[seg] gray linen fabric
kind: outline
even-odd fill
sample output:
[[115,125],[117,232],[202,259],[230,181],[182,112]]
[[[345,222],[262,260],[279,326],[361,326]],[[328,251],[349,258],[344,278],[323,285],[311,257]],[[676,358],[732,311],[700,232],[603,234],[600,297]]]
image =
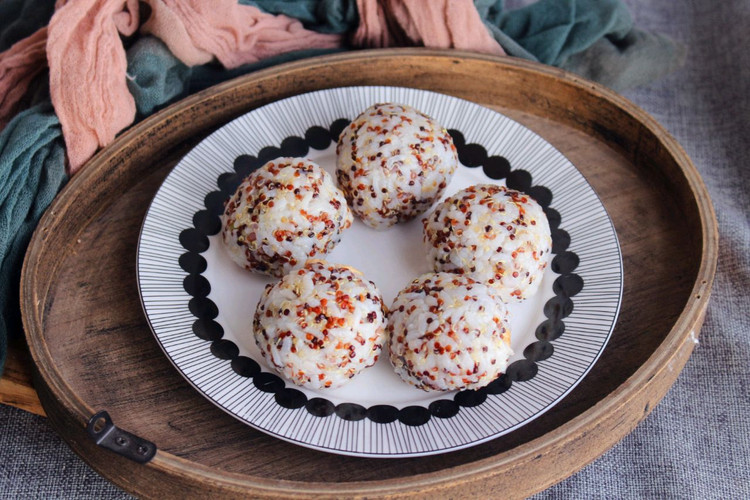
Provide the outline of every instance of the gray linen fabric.
[[[677,382],[651,415],[617,446],[577,474],[536,496],[540,499],[609,498],[750,498],[750,297],[750,195],[750,132],[750,47],[747,28],[750,24],[750,2],[742,0],[719,2],[652,0],[627,0],[639,28],[666,33],[687,46],[688,53],[685,67],[658,83],[629,92],[625,95],[650,113],[678,139],[701,172],[711,194],[719,221],[721,242],[718,271],[705,324],[694,353]],[[129,497],[93,472],[49,429],[44,419],[0,404],[0,498],[60,498],[109,499]]]

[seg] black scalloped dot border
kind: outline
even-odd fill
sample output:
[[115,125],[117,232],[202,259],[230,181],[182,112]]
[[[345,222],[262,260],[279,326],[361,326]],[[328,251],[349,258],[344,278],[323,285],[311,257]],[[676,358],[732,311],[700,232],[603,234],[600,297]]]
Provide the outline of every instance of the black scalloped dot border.
[[209,281],[203,276],[207,263],[202,255],[209,247],[208,236],[218,234],[221,229],[220,216],[223,212],[224,204],[245,177],[265,163],[279,157],[304,157],[310,149],[325,150],[351,121],[343,118],[333,122],[329,128],[314,126],[307,130],[304,137],[289,136],[277,147],[269,146],[260,150],[257,156],[241,155],[234,160],[234,171],[221,174],[216,181],[218,189],[206,194],[205,209],[194,213],[192,227],[181,232],[179,239],[186,252],[179,257],[179,266],[188,273],[183,282],[184,290],[193,297],[189,302],[189,310],[197,318],[191,328],[195,335],[209,343],[212,356],[231,362],[231,369],[241,377],[251,378],[257,390],[273,394],[278,405],[290,409],[304,408],[316,417],[327,417],[334,414],[346,421],[358,421],[367,418],[376,423],[388,424],[397,420],[406,425],[417,426],[424,424],[433,417],[452,418],[461,408],[481,405],[489,395],[498,395],[508,390],[513,383],[531,380],[538,372],[537,363],[549,358],[554,352],[553,341],[561,336],[565,329],[563,319],[571,314],[573,307],[572,297],[581,291],[584,283],[581,277],[573,272],[579,264],[579,256],[567,250],[570,243],[570,235],[560,227],[561,215],[551,207],[552,193],[547,187],[532,184],[532,175],[526,170],[512,170],[509,161],[501,156],[488,156],[484,147],[478,144],[466,144],[463,135],[458,130],[449,130],[457,149],[460,162],[468,168],[481,168],[488,177],[495,180],[505,179],[508,187],[529,194],[543,207],[551,226],[554,257],[551,264],[552,271],[560,275],[553,283],[554,296],[544,306],[545,320],[537,328],[535,334],[538,340],[524,348],[524,358],[511,363],[506,372],[483,389],[459,391],[453,398],[434,401],[428,407],[410,406],[401,409],[388,405],[377,405],[367,408],[355,403],[334,404],[326,399],[318,397],[309,399],[302,391],[288,387],[278,375],[262,371],[257,361],[242,355],[234,342],[223,338],[223,328],[216,320],[218,307],[208,296],[211,289]]

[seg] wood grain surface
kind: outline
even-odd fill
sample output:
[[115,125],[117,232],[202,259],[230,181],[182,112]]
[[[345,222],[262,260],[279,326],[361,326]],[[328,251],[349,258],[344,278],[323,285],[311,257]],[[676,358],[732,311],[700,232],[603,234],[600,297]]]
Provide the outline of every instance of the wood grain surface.
[[6,361],[0,383],[0,404],[10,405],[44,417],[45,413],[32,382],[32,362],[24,337],[18,337],[9,343]]
[[[65,189],[42,220],[29,249],[22,279],[22,306],[27,339],[37,369],[36,386],[52,425],[96,470],[126,490],[145,497],[195,495],[233,497],[251,495],[270,497],[350,496],[387,497],[486,495],[520,498],[540,490],[573,473],[611,447],[651,411],[673,383],[690,354],[705,311],[717,257],[716,223],[706,191],[689,159],[671,137],[640,109],[605,89],[556,69],[517,60],[416,49],[394,49],[327,56],[265,70],[192,96],[134,127],[97,156]],[[621,314],[609,345],[593,369],[575,390],[546,414],[510,434],[470,449],[430,457],[386,460],[337,456],[285,443],[243,425],[204,399],[180,376],[160,350],[143,317],[136,286],[135,253],[139,230],[150,201],[165,175],[187,151],[214,128],[259,105],[309,90],[359,84],[384,84],[424,88],[462,97],[500,110],[542,135],[579,168],[603,201],[614,222],[624,257],[625,285]],[[84,433],[85,421],[101,408],[109,411],[116,425],[156,443],[160,451],[148,465],[137,464],[96,446]]]

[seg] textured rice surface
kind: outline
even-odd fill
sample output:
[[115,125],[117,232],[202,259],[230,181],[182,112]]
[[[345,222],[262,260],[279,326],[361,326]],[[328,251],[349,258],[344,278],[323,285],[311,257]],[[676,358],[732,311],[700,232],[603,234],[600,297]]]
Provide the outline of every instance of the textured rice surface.
[[341,134],[337,147],[337,180],[355,214],[368,225],[376,229],[385,229],[398,222],[409,220],[423,213],[441,196],[457,167],[457,155],[451,137],[443,127],[426,115],[409,106],[386,103],[372,106],[359,115]]
[[270,365],[295,384],[314,389],[340,387],[364,369],[377,361],[385,336],[385,316],[381,296],[375,285],[353,268],[331,264],[320,260],[310,260],[305,266],[286,275],[276,284],[267,286],[258,304],[254,319],[254,333],[256,342],[263,356]]
[[427,273],[416,279],[398,294],[388,314],[388,333],[390,337],[390,360],[403,380],[423,390],[453,390],[483,388],[506,370],[511,354],[508,310],[495,290],[466,276],[449,273]]
[[336,187],[331,176],[315,163],[301,158],[280,158],[269,162],[249,175],[240,185],[227,204],[222,219],[222,235],[225,245],[234,261],[246,269],[279,277],[313,257],[327,255],[340,240],[341,232],[350,227],[353,219],[342,192]]
[[423,220],[424,230],[424,240],[428,250],[428,258],[435,271],[444,271],[468,275],[476,280],[487,283],[496,288],[505,302],[518,302],[530,297],[537,291],[551,253],[551,240],[549,223],[540,205],[526,194],[497,185],[475,185],[461,191],[443,201],[434,211]]

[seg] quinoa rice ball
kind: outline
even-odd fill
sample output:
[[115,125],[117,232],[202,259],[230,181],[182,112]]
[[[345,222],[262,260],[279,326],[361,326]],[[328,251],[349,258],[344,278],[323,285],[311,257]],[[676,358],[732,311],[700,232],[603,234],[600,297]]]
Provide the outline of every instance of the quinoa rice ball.
[[435,270],[464,274],[494,287],[505,302],[520,302],[536,293],[549,260],[552,244],[549,223],[541,206],[528,195],[502,186],[485,184],[472,186],[458,192],[445,200],[423,220],[425,242],[429,260]]
[[373,283],[367,280],[355,269],[318,260],[310,260],[300,269],[292,271],[275,284],[267,285],[257,306],[253,324],[256,343],[266,361],[278,372],[296,384],[313,389],[341,387],[353,377],[377,361],[384,341],[385,329],[385,316],[381,295]]
[[314,162],[301,158],[278,158],[267,163],[249,175],[239,186],[227,203],[222,218],[222,239],[233,261],[248,270],[279,277],[311,258],[328,254],[340,240],[342,232],[351,226],[353,219],[342,192],[336,187],[331,176]]
[[398,222],[406,221],[423,213],[441,196],[457,167],[457,153],[451,137],[445,129],[428,116],[407,105],[385,103],[372,105],[359,115],[340,135],[337,146],[337,180],[355,214],[367,225],[380,230],[388,228]]
[[426,391],[439,391],[477,389],[486,386],[506,370],[511,354],[509,317],[507,308],[493,288],[464,276],[451,273],[427,273],[416,279],[398,294],[388,314],[388,333],[390,337],[390,359],[396,371],[404,381]]

